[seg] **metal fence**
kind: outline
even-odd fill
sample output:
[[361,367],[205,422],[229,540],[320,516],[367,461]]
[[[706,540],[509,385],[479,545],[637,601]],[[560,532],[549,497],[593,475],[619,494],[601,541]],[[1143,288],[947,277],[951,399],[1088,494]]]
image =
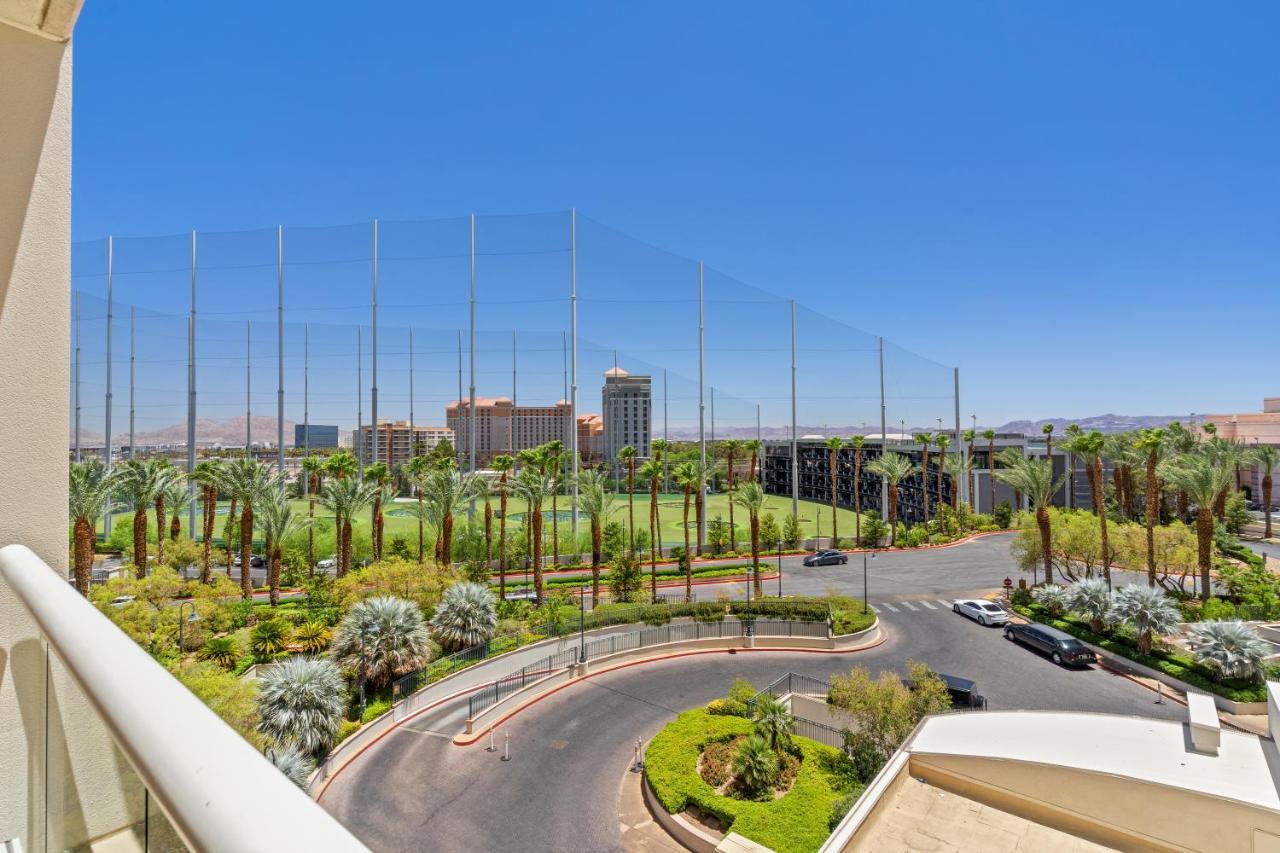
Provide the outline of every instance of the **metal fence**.
[[575,649],[567,649],[529,664],[517,671],[484,687],[470,696],[468,702],[468,719],[474,718],[476,714],[496,704],[506,697],[530,683],[578,662],[579,651]]
[[831,683],[821,679],[797,673],[788,672],[772,682],[753,697],[748,704],[752,704],[763,695],[769,695],[775,697],[792,693],[796,693],[813,696],[827,696],[831,688]]
[[792,718],[794,726],[793,733],[798,736],[807,738],[841,750],[845,748],[843,732],[834,728],[793,714]]

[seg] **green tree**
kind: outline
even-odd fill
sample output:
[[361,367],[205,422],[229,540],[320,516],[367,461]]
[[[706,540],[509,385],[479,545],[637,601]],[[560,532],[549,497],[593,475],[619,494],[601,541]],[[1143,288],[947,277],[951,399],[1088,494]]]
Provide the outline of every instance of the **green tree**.
[[1025,494],[1032,505],[1039,530],[1044,569],[1045,584],[1053,584],[1052,537],[1049,509],[1054,492],[1062,486],[1062,478],[1054,479],[1051,459],[1027,458],[1018,453],[1012,456],[1004,457],[1000,460],[1006,467],[996,472],[996,476],[1002,481]]
[[683,491],[683,505],[682,526],[684,538],[684,564],[686,579],[686,601],[692,601],[691,545],[689,531],[689,518],[691,497],[694,488],[701,486],[696,462],[685,461],[678,464],[674,470],[674,479]]
[[450,566],[453,560],[452,550],[453,544],[454,516],[465,509],[468,503],[483,494],[487,488],[482,477],[477,474],[464,474],[456,471],[451,466],[431,468],[422,482],[424,500],[430,507],[431,516],[439,520],[439,526],[436,552],[439,565]]
[[598,600],[600,592],[600,578],[601,550],[603,529],[613,510],[614,494],[607,489],[609,477],[600,469],[589,469],[580,472],[578,476],[578,508],[588,516],[590,527],[591,553],[592,589],[593,600]]
[[1212,566],[1214,523],[1213,508],[1218,494],[1231,483],[1232,472],[1220,466],[1206,454],[1193,452],[1164,460],[1158,466],[1158,475],[1186,493],[1196,505],[1196,531],[1198,543],[1198,561],[1200,572],[1200,599],[1207,600],[1210,594],[1210,573]]
[[291,745],[309,755],[320,755],[334,743],[341,722],[345,693],[339,669],[331,661],[321,658],[296,657],[286,659],[263,670],[258,681],[259,732],[279,745]]
[[724,454],[726,461],[726,485],[729,496],[729,550],[736,550],[736,528],[734,516],[734,502],[733,498],[736,487],[736,479],[735,464],[737,455],[742,449],[742,441],[735,439],[727,439],[719,442],[719,451]]
[[737,503],[747,512],[749,516],[754,592],[758,599],[763,594],[761,579],[759,554],[760,550],[760,513],[766,501],[766,497],[763,488],[756,482],[750,481],[740,489],[733,499]]
[[272,492],[280,490],[283,484],[282,476],[274,475],[265,465],[247,458],[230,461],[223,467],[222,488],[238,499],[241,508],[240,529],[241,591],[245,599],[251,598],[253,589],[250,575],[254,522],[254,507],[257,502],[269,498]]
[[201,581],[206,584],[211,583],[212,571],[212,539],[216,517],[216,509],[222,475],[222,463],[212,460],[206,460],[196,464],[192,477],[201,491],[202,534]]
[[[938,448],[938,462],[936,466],[936,497],[935,506],[940,513],[945,503],[943,498],[944,480],[944,473],[946,468],[947,450],[951,442],[951,437],[944,433],[938,433],[934,441]],[[953,496],[958,490],[958,484],[953,482]]]
[[1273,471],[1280,462],[1280,449],[1273,445],[1265,444],[1260,444],[1253,449],[1253,457],[1256,464],[1260,467],[1262,472],[1261,485],[1262,507],[1264,518],[1264,538],[1268,539],[1272,538],[1272,519]]
[[995,457],[995,440],[996,434],[994,430],[987,429],[981,432],[981,437],[987,441],[987,464],[989,471],[988,477],[989,483],[989,501],[990,511],[994,513],[996,505],[996,481],[994,477],[994,472],[996,464]]
[[412,601],[392,596],[376,596],[359,601],[353,605],[334,633],[331,650],[335,659],[345,670],[360,672],[363,665],[366,681],[376,687],[385,685],[395,678],[417,669],[428,657],[430,648],[427,630],[420,610]]
[[453,585],[447,589],[430,622],[430,627],[437,640],[446,651],[454,651],[481,645],[489,641],[495,634],[497,622],[496,602],[487,584],[464,582]]
[[323,486],[320,497],[320,504],[334,514],[337,557],[336,578],[342,578],[351,569],[353,548],[353,517],[372,502],[374,488],[372,484],[363,484],[353,477],[334,477]]
[[1160,428],[1148,428],[1139,430],[1135,443],[1136,448],[1140,451],[1145,451],[1145,518],[1148,584],[1155,587],[1156,581],[1155,528],[1159,521],[1160,488],[1158,474],[1158,467],[1161,450],[1166,446],[1166,431]]
[[765,695],[755,701],[752,718],[754,733],[767,740],[771,749],[776,752],[789,746],[792,733],[795,727],[795,719],[786,706],[778,699],[770,695]]
[[94,459],[83,463],[72,463],[69,474],[69,514],[72,520],[73,534],[73,565],[76,590],[84,596],[88,596],[90,586],[97,525],[100,518],[112,511],[113,494],[119,479],[118,469],[112,472],[99,460]]
[[849,444],[854,450],[854,479],[853,483],[854,489],[855,531],[855,545],[860,544],[862,539],[861,518],[860,484],[862,464],[862,457],[865,437],[861,435],[854,435],[849,440]]
[[787,548],[793,550],[799,548],[801,542],[803,538],[803,533],[801,523],[798,515],[791,513],[784,517],[781,533],[782,539]]
[[279,602],[281,569],[283,561],[283,548],[285,540],[299,533],[310,526],[310,519],[299,515],[293,511],[292,504],[280,490],[273,490],[264,496],[259,522],[264,535],[270,605],[275,608]]
[[383,533],[384,529],[383,506],[385,494],[385,488],[392,480],[392,474],[387,464],[381,460],[366,467],[364,478],[366,483],[372,484],[376,488],[372,491],[373,499],[373,529],[372,533],[373,551],[373,557],[375,561],[382,559],[383,551]]
[[837,505],[838,491],[837,468],[838,456],[845,443],[840,437],[831,437],[824,442],[828,452],[829,483],[831,502],[832,530],[832,538],[831,543],[833,548],[838,548]]
[[[950,696],[943,680],[925,664],[907,660],[908,677],[905,684],[894,672],[884,671],[874,680],[866,666],[854,667],[848,675],[834,675],[828,697],[829,706],[850,718],[854,731],[872,747],[881,763],[887,760],[925,716],[946,711],[951,707]],[[846,741],[850,740],[851,733],[845,733]]]
[[[528,508],[529,529],[536,601],[540,606],[544,599],[542,553],[542,539],[543,523],[542,506],[552,486],[537,464],[525,464],[513,482],[513,493],[519,498],[523,500]],[[536,454],[523,457],[534,461],[538,460]]]
[[120,499],[133,510],[133,559],[136,578],[141,579],[147,577],[147,548],[148,512],[152,507],[158,493],[166,487],[169,475],[162,466],[141,460],[130,460],[122,463],[117,488]]
[[901,481],[919,470],[908,458],[894,451],[886,451],[867,464],[868,471],[882,479],[887,485],[889,508],[890,546],[895,546],[898,525],[899,489]]
[[927,528],[930,518],[929,489],[928,476],[930,457],[930,448],[935,437],[929,432],[916,434],[915,439],[920,445],[922,450],[922,459],[919,471],[921,478],[921,496],[923,515],[923,523]]
[[499,495],[499,529],[498,544],[499,600],[505,600],[505,586],[507,566],[507,538],[506,534],[508,501],[510,490],[510,473],[514,464],[514,460],[510,455],[502,454],[495,457],[491,464],[492,468],[499,473],[499,479],[496,487]]
[[627,469],[628,529],[629,553],[635,555],[634,508],[634,482],[637,453],[635,448],[629,445],[621,448],[617,455],[618,460]]
[[658,448],[654,447],[655,456],[641,465],[638,471],[641,478],[648,480],[650,496],[649,507],[650,560],[651,580],[651,591],[656,600],[656,563],[662,551],[661,525],[659,511],[659,482],[663,473],[663,465]]

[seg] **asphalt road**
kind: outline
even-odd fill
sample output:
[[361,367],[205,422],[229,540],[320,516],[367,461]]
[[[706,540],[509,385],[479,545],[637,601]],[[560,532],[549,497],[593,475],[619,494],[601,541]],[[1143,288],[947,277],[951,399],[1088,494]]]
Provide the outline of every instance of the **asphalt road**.
[[[1179,718],[1185,711],[1178,705],[1157,705],[1151,692],[1102,669],[1066,670],[1003,638],[1001,630],[980,626],[948,610],[950,597],[998,586],[1005,576],[1017,577],[1007,554],[1008,536],[981,539],[953,549],[883,555],[867,567],[870,596],[890,637],[886,643],[868,651],[838,655],[765,652],[704,654],[638,666],[589,678],[517,714],[498,734],[512,737],[512,760],[504,763],[481,744],[457,748],[435,720],[415,719],[378,743],[332,782],[321,803],[375,852],[446,848],[459,851],[588,851],[621,849],[615,800],[637,736],[647,741],[678,712],[725,694],[734,676],[742,675],[761,687],[789,670],[825,678],[856,665],[902,673],[908,658],[924,661],[938,671],[974,679],[992,709],[1075,710]],[[784,570],[784,592],[862,592],[861,559],[841,567]]]

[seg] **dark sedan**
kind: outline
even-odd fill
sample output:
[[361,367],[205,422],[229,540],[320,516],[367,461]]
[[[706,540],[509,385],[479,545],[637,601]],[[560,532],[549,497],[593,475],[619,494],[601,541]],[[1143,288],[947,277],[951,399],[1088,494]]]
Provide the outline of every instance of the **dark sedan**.
[[805,557],[802,564],[807,567],[830,565],[843,565],[848,563],[848,556],[837,550],[824,550]]
[[1037,623],[1009,624],[1005,627],[1004,636],[1049,656],[1053,662],[1060,665],[1083,666],[1098,662],[1094,652],[1074,637],[1054,628]]

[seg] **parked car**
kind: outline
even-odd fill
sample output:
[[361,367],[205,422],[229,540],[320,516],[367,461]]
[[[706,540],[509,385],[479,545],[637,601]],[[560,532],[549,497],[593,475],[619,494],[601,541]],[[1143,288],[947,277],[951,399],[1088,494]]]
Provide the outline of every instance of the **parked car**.
[[327,558],[317,561],[316,568],[320,570],[331,570],[336,568],[336,558]]
[[979,599],[961,599],[953,601],[953,611],[973,619],[982,625],[1002,625],[1008,623],[1008,614],[1004,609],[991,601]]
[[1039,623],[1007,624],[1004,631],[1005,638],[1013,640],[1049,656],[1053,662],[1060,665],[1083,666],[1098,662],[1094,652],[1074,637],[1061,631]]
[[843,565],[848,563],[848,556],[837,550],[824,550],[805,557],[802,564],[807,567],[830,565]]

